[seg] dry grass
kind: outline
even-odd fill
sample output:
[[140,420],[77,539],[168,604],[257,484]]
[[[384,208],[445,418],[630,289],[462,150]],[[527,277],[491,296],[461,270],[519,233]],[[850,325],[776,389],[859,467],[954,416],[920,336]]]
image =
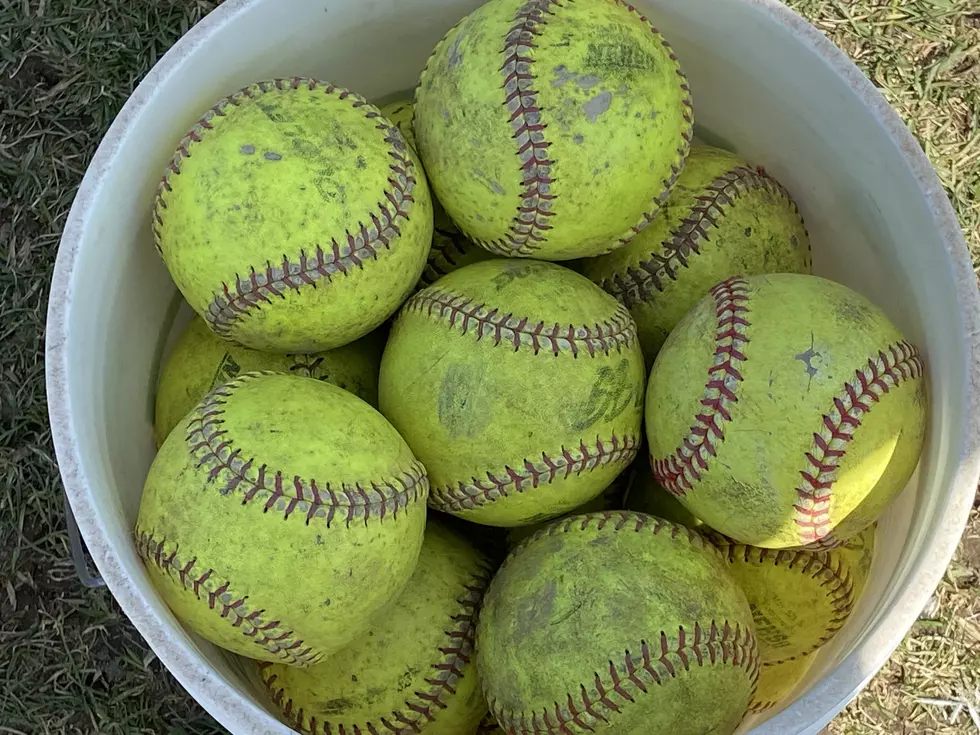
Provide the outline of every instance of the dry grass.
[[872,79],[919,140],[949,192],[958,213],[975,260],[980,252],[980,5],[970,0],[790,0],[788,4],[798,10],[849,54]]
[[[43,326],[48,284],[59,235],[75,190],[101,135],[136,83],[171,44],[216,3],[199,0],[0,0],[0,345],[0,603],[0,732],[7,735],[173,733],[219,733],[223,731],[170,679],[105,591],[85,591],[72,576],[61,508],[61,493],[47,425],[43,378]],[[908,122],[937,167],[963,223],[975,260],[980,248],[980,7],[972,0],[790,0],[792,4],[854,57]],[[882,673],[833,725],[834,734],[980,733],[975,711],[980,705],[980,514],[975,512],[958,556],[939,589],[936,600]]]
[[956,558],[949,568],[933,599],[901,646],[886,666],[831,727],[831,735],[864,735],[869,733],[948,735],[980,732],[980,511],[974,510]]

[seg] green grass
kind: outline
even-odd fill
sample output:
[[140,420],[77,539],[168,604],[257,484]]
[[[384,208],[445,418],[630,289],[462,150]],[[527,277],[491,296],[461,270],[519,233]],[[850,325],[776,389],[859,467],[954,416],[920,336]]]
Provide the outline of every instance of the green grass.
[[[213,7],[213,3],[171,0],[14,0],[0,0],[0,467],[0,735],[54,733],[215,733],[223,731],[181,690],[150,652],[105,590],[85,590],[74,579],[63,520],[61,494],[47,421],[43,373],[43,331],[49,280],[60,233],[77,186],[101,136],[137,82],[176,39]],[[797,0],[792,3],[856,59],[905,118],[933,160],[952,197],[975,256],[980,250],[980,11],[969,12],[970,0]],[[835,733],[977,733],[966,705],[977,707],[980,682],[980,517],[975,516],[959,556],[937,593],[936,601],[885,670],[834,725]]]

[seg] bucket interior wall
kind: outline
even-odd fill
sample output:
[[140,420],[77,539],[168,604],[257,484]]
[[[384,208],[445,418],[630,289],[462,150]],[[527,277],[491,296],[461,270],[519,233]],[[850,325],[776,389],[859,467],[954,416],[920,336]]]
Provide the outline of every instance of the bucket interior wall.
[[[669,39],[691,81],[699,138],[733,150],[769,171],[793,193],[807,222],[814,247],[816,272],[855,288],[881,306],[925,354],[931,403],[930,427],[919,470],[908,489],[881,520],[873,575],[860,605],[839,637],[823,652],[800,691],[806,693],[866,639],[923,562],[919,555],[950,495],[959,444],[943,427],[961,426],[964,407],[954,391],[963,384],[970,345],[958,338],[956,279],[934,219],[908,162],[845,78],[799,40],[800,29],[774,20],[762,3],[707,0],[635,0]],[[153,457],[153,395],[159,368],[183,307],[153,244],[149,221],[154,193],[164,167],[181,137],[215,100],[255,80],[281,76],[310,76],[343,85],[377,101],[412,87],[435,42],[478,2],[471,0],[351,0],[230,2],[221,7],[221,30],[193,35],[173,62],[155,70],[137,92],[143,107],[113,144],[115,163],[89,194],[95,215],[84,222],[71,288],[75,303],[66,330],[69,353],[78,356],[66,373],[78,446],[98,514],[85,524],[118,554],[121,570],[162,620],[170,616],[144,573],[131,538],[144,477]],[[197,682],[181,679],[225,724],[240,732],[280,732],[235,659],[175,626],[157,646],[196,650],[213,669]],[[816,732],[826,704],[818,696],[805,706],[789,708],[754,733]],[[872,651],[865,662],[869,677],[889,651]],[[746,722],[745,732],[767,718]]]

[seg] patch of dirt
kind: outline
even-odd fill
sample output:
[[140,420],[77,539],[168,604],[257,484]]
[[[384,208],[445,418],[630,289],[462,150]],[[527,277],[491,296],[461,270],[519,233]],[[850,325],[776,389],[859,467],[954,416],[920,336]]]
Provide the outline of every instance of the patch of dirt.
[[45,61],[37,56],[29,55],[16,71],[14,76],[0,79],[0,85],[12,90],[16,93],[21,93],[36,88],[42,91],[47,91],[56,85],[60,80],[57,71]]

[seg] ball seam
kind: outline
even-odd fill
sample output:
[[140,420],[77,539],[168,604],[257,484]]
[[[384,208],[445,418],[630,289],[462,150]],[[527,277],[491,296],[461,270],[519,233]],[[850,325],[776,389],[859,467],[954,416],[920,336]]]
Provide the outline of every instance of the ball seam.
[[682,497],[690,492],[708,469],[710,458],[716,456],[716,444],[724,441],[724,424],[731,420],[730,408],[738,401],[738,389],[743,379],[740,368],[747,358],[743,350],[749,340],[747,333],[750,326],[748,304],[750,287],[748,281],[741,277],[734,277],[715,285],[710,291],[715,303],[715,314],[717,322],[713,360],[707,371],[708,376],[700,402],[701,411],[695,415],[695,422],[679,446],[668,456],[661,458],[650,457],[653,474],[662,487],[675,496]]
[[489,704],[498,722],[509,735],[541,735],[555,733],[591,732],[600,724],[608,725],[612,715],[619,714],[624,706],[635,703],[639,695],[648,693],[654,685],[661,686],[695,666],[716,665],[730,665],[744,670],[751,680],[750,698],[754,696],[759,676],[758,644],[750,628],[724,621],[721,626],[713,621],[706,627],[695,621],[692,635],[680,625],[675,636],[661,631],[657,642],[652,645],[644,639],[639,642],[639,655],[627,649],[622,663],[618,664],[611,659],[602,673],[596,671],[591,682],[580,684],[576,692],[569,692],[562,702],[555,702],[553,707],[531,712],[513,712],[502,709],[496,699],[490,699]]
[[522,182],[518,213],[512,221],[508,232],[502,239],[494,241],[478,241],[484,248],[496,254],[508,256],[531,256],[547,239],[546,234],[551,227],[547,220],[553,216],[552,203],[555,198],[550,189],[553,182],[552,169],[557,162],[549,157],[548,149],[552,144],[544,138],[547,125],[542,122],[542,111],[538,104],[537,92],[534,88],[536,77],[532,71],[533,57],[531,52],[537,47],[534,38],[542,33],[548,16],[553,15],[553,7],[564,7],[560,0],[529,0],[518,8],[512,25],[506,37],[503,63],[500,70],[505,79],[502,88],[506,95],[503,105],[510,114],[510,123],[518,149]]
[[618,301],[613,315],[605,321],[580,325],[554,323],[548,326],[544,321],[533,322],[528,316],[517,317],[513,312],[502,314],[500,310],[459,293],[435,287],[430,287],[414,295],[403,308],[404,313],[413,313],[441,320],[464,335],[474,331],[478,342],[487,337],[494,346],[505,344],[517,351],[529,348],[536,355],[543,351],[556,356],[562,353],[569,353],[576,358],[582,353],[594,358],[598,354],[608,355],[613,351],[620,352],[636,342],[636,326],[630,313]]
[[630,434],[618,435],[613,433],[608,441],[597,437],[594,443],[580,442],[579,446],[571,449],[562,446],[559,452],[550,454],[542,452],[539,459],[535,461],[525,458],[518,468],[507,465],[502,470],[486,472],[486,479],[472,477],[470,482],[460,482],[432,489],[428,502],[430,507],[451,514],[477,509],[509,496],[513,493],[523,493],[568,477],[614,464],[628,465],[635,458],[640,441],[639,436]]
[[717,544],[729,564],[734,564],[739,557],[747,564],[755,563],[759,564],[770,563],[774,566],[782,566],[815,580],[824,577],[819,585],[829,600],[833,617],[827,621],[823,636],[808,650],[787,658],[761,662],[762,668],[797,660],[817,650],[834,638],[849,618],[855,604],[854,583],[850,568],[845,568],[844,560],[840,555],[831,552],[796,549],[770,549],[726,542]]
[[555,536],[562,533],[581,532],[589,530],[619,532],[651,533],[656,536],[666,532],[672,540],[683,539],[692,546],[711,554],[721,556],[721,551],[700,532],[689,527],[647,514],[622,510],[615,510],[573,515],[552,521],[518,543],[510,552],[501,565],[501,571],[528,546],[547,536]]
[[802,544],[817,543],[832,531],[832,491],[837,479],[837,471],[848,445],[861,425],[863,416],[892,389],[909,380],[918,380],[924,368],[917,347],[903,340],[888,346],[869,359],[864,367],[856,370],[854,379],[845,382],[842,390],[833,400],[834,408],[821,417],[822,428],[813,434],[813,442],[805,457],[805,467],[800,471],[801,481],[796,490],[798,502],[793,505],[796,512],[794,520]]
[[417,460],[409,467],[384,478],[343,483],[338,488],[327,482],[287,475],[265,463],[256,466],[255,458],[245,459],[241,448],[235,448],[233,439],[223,427],[226,402],[241,386],[258,377],[275,373],[252,372],[244,374],[216,388],[203,399],[190,415],[185,441],[192,456],[197,459],[197,468],[207,468],[209,483],[220,482],[219,492],[224,495],[237,491],[243,491],[242,505],[264,501],[264,512],[275,509],[282,513],[284,521],[295,513],[305,517],[307,525],[316,518],[322,518],[329,529],[336,519],[342,521],[348,529],[354,521],[361,519],[366,527],[370,522],[383,522],[387,517],[397,521],[398,514],[417,502],[424,502],[428,492],[428,482],[424,467]]
[[135,531],[136,548],[139,555],[146,563],[151,563],[173,580],[174,575],[182,588],[191,591],[199,601],[203,601],[202,593],[206,594],[209,609],[214,610],[254,644],[274,655],[285,664],[297,666],[308,666],[319,662],[324,654],[310,646],[305,646],[303,640],[296,638],[293,631],[282,627],[280,620],[268,620],[265,609],[254,609],[250,606],[247,595],[239,596],[234,592],[232,583],[228,580],[219,583],[220,578],[212,567],[202,572],[194,571],[198,560],[196,556],[184,562],[179,555],[179,544],[174,544],[169,552],[164,550],[168,544],[167,538],[154,538],[153,532],[138,527]]
[[638,304],[650,302],[666,289],[666,280],[676,281],[682,268],[688,268],[691,255],[701,255],[700,242],[710,240],[709,229],[717,227],[720,220],[740,197],[754,191],[764,191],[782,199],[789,205],[806,232],[798,207],[786,189],[762,169],[739,165],[721,174],[705,187],[687,214],[660,244],[661,253],[652,252],[634,266],[630,266],[602,280],[600,286],[631,309]]
[[389,145],[389,188],[383,190],[376,210],[367,213],[354,232],[346,231],[340,242],[335,236],[326,250],[319,244],[291,255],[283,254],[281,262],[268,261],[257,269],[253,264],[244,278],[237,273],[232,287],[226,281],[213,295],[203,316],[214,332],[229,338],[239,320],[272,301],[272,297],[285,298],[289,290],[297,291],[307,286],[316,287],[319,281],[331,282],[338,273],[346,276],[352,268],[363,268],[365,260],[377,260],[382,250],[390,250],[392,240],[398,237],[414,202],[414,191],[417,181],[415,166],[403,135],[363,98],[341,87],[304,77],[259,82],[250,85],[223,99],[209,109],[180,142],[158,186],[153,213],[153,234],[157,250],[162,254],[161,229],[167,204],[165,195],[172,191],[171,178],[180,174],[183,161],[191,156],[193,145],[199,143],[231,106],[238,106],[265,93],[303,88],[313,91],[319,89],[342,100],[350,99],[355,109],[365,108],[365,118],[378,121],[377,129],[385,133],[384,141]]
[[451,623],[450,630],[445,631],[445,641],[437,649],[441,657],[429,666],[430,675],[423,680],[429,689],[413,692],[414,696],[406,699],[403,707],[373,721],[350,725],[321,721],[314,716],[307,717],[302,707],[294,708],[292,699],[287,697],[283,686],[275,687],[278,674],[268,675],[270,664],[266,662],[259,663],[263,681],[274,702],[292,726],[309,735],[331,735],[335,732],[391,733],[397,735],[422,732],[428,723],[436,721],[439,711],[448,708],[447,699],[455,695],[458,681],[464,677],[463,667],[469,664],[473,656],[477,616],[484,595],[492,577],[490,569],[481,561],[480,567],[463,587],[463,591],[456,599],[458,608],[449,618]]
[[[555,215],[551,205],[559,197],[551,192],[551,186],[558,180],[553,171],[557,163],[547,152],[552,143],[545,138],[547,124],[542,121],[542,110],[538,104],[532,52],[536,47],[534,39],[543,32],[548,17],[555,14],[553,8],[561,8],[575,0],[529,0],[518,8],[503,49],[504,61],[501,67],[506,95],[503,105],[510,114],[510,123],[521,164],[522,188],[517,212],[506,235],[498,240],[472,239],[491,253],[507,256],[531,257],[547,240],[547,231],[553,228],[547,221]],[[627,244],[653,220],[678,178],[689,153],[693,132],[693,106],[689,85],[670,44],[653,24],[633,6],[623,0],[609,0],[614,4],[625,9],[647,25],[666,50],[675,70],[682,93],[681,110],[685,125],[680,133],[681,143],[676,149],[669,176],[663,181],[661,190],[652,198],[650,207],[630,229],[597,255],[612,251]]]

